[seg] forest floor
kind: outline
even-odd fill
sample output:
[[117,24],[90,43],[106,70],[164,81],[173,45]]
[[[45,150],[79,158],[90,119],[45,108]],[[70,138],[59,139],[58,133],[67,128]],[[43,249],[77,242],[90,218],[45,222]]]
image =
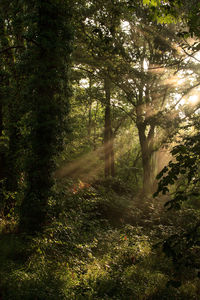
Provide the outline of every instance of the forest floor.
[[200,245],[188,244],[186,234],[191,229],[191,225],[200,219],[199,209],[186,208],[176,212],[166,211],[163,205],[165,200],[148,198],[142,198],[132,189],[119,180],[108,180],[106,181],[97,181],[90,185],[80,181],[76,183],[66,181],[58,184],[55,189],[55,199],[51,200],[48,219],[43,233],[33,237],[17,233],[16,229],[17,221],[13,215],[1,220],[0,249],[0,299],[7,300],[52,300],[62,299],[77,300],[98,299],[104,300],[115,299],[121,300],[170,299],[200,299],[200,276],[198,263],[200,267]]

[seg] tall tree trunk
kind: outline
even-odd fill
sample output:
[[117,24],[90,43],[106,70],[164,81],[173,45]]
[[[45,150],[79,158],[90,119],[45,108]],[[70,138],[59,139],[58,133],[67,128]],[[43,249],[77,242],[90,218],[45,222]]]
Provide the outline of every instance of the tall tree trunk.
[[89,104],[88,119],[88,137],[90,143],[91,141],[91,137],[92,121],[92,80],[90,76],[89,78]]
[[143,114],[142,107],[137,107],[136,111],[137,115],[137,123],[136,123],[138,130],[140,144],[142,157],[143,175],[143,193],[146,194],[152,193],[154,188],[155,183],[156,169],[156,163],[155,158],[154,160],[156,154],[154,149],[155,135],[155,126],[151,125],[147,134],[146,132],[147,126],[146,126]]
[[[0,17],[0,34],[1,46],[3,49],[7,49],[2,55],[1,67],[2,75],[1,86],[4,91],[1,100],[1,106],[0,108],[1,112],[0,123],[1,131],[0,135],[2,135],[2,130],[6,129],[9,139],[9,147],[6,154],[2,149],[1,154],[0,162],[1,168],[1,173],[0,178],[5,179],[5,183],[4,187],[7,191],[14,192],[18,191],[18,181],[20,172],[17,166],[18,157],[20,157],[19,150],[19,145],[17,124],[20,118],[19,114],[20,108],[20,104],[17,91],[17,80],[18,80],[15,68],[15,59],[14,54],[12,49],[10,49],[11,45],[10,38],[8,32],[6,20],[7,13],[2,10]],[[7,213],[13,205],[14,199],[12,198],[7,198],[5,205],[5,213]],[[13,39],[17,39],[17,37],[13,35]],[[3,118],[5,123],[3,127],[3,125]],[[5,95],[5,90],[7,92]],[[19,43],[16,44],[20,45]]]
[[[0,181],[2,181],[4,179],[5,175],[5,157],[4,152],[2,148],[2,145],[0,145],[1,149],[0,147]],[[1,103],[0,104],[0,139],[2,138],[3,130],[3,107]],[[0,100],[1,102],[1,98]]]
[[96,137],[97,139],[96,134],[96,122],[98,107],[98,103],[97,101],[97,105],[94,116],[94,120],[93,133],[93,149],[95,152],[96,148]]
[[114,176],[114,152],[113,139],[111,121],[111,116],[110,89],[110,80],[107,76],[104,81],[105,96],[106,100],[105,105],[105,119],[104,138],[104,145],[105,165],[105,177],[112,176]]
[[106,102],[105,113],[105,120],[104,137],[104,146],[105,164],[105,177],[108,177],[110,174],[110,151],[109,147],[110,137],[110,105],[109,106]]
[[[3,191],[4,187],[5,171],[5,154],[2,145],[0,145],[0,198],[2,202],[4,199]],[[2,138],[3,126],[3,110],[2,112],[3,107],[1,103],[0,104],[0,139]],[[0,100],[1,101],[2,97]]]
[[[32,12],[28,27],[30,31],[34,36],[35,43],[29,43],[27,51],[29,54],[26,67],[26,73],[27,87],[29,90],[29,108],[31,128],[29,139],[29,146],[26,167],[26,176],[27,186],[26,193],[21,206],[20,230],[33,233],[41,230],[46,219],[49,197],[52,196],[53,174],[55,167],[54,157],[62,147],[62,135],[65,128],[64,122],[68,108],[68,102],[69,90],[64,89],[67,83],[67,70],[71,48],[71,30],[68,23],[70,18],[67,2],[50,0],[46,1],[39,0],[31,2],[26,1],[28,12]],[[37,24],[34,23],[37,19]]]
[[110,147],[110,153],[111,169],[111,176],[114,177],[115,175],[115,164],[114,157],[115,159],[114,154],[114,140],[113,133],[111,130],[111,134]]
[[154,156],[155,154],[153,149],[149,144],[148,138],[144,135],[143,129],[139,128],[138,127],[139,137],[140,143],[142,156],[143,176],[143,190],[144,194],[148,194],[153,192],[155,181],[155,173],[156,175],[155,169],[155,165]]

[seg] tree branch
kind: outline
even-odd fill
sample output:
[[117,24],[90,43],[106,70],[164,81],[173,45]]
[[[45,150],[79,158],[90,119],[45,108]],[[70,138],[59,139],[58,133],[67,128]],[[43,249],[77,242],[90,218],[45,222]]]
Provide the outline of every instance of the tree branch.
[[17,46],[11,46],[2,50],[0,50],[0,54],[5,53],[3,52],[7,52],[13,49],[25,48],[23,47],[25,46],[19,46],[21,45]]

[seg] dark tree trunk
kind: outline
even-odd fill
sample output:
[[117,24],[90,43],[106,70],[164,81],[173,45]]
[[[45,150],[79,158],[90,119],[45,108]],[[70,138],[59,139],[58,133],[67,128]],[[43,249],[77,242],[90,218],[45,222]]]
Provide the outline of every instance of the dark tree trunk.
[[33,12],[33,19],[30,18],[29,31],[36,27],[32,20],[38,20],[35,35],[36,44],[28,44],[29,58],[27,62],[27,75],[27,85],[30,94],[29,105],[31,112],[31,130],[29,138],[29,146],[26,167],[26,175],[27,189],[21,207],[20,229],[25,232],[34,233],[41,230],[46,220],[48,205],[48,200],[51,195],[52,197],[53,173],[55,169],[54,157],[62,147],[62,134],[65,129],[64,121],[68,110],[68,99],[69,91],[64,89],[67,82],[67,67],[69,60],[71,37],[71,33],[68,22],[70,17],[68,8],[65,2],[52,0],[46,1],[38,1],[27,3],[27,8]]
[[[4,151],[1,146],[0,153],[0,199],[1,199],[0,201],[2,201],[4,200],[3,191],[4,187],[5,171],[5,155]],[[0,104],[0,138],[2,137],[3,127],[3,114],[2,110],[3,108],[1,102]]]
[[153,188],[155,183],[155,163],[153,160],[154,155],[155,155],[154,151],[150,145],[149,146],[148,138],[144,137],[143,133],[140,132],[143,131],[139,128],[138,127],[140,143],[142,155],[143,176],[143,190],[144,194],[148,194],[153,192]]
[[[4,179],[5,175],[5,155],[3,149],[0,149],[0,181],[2,181]],[[3,129],[3,107],[1,103],[0,104],[0,138],[2,137]]]
[[[1,87],[2,87],[6,90],[8,94],[4,100],[5,96],[4,92],[1,99],[0,112],[0,137],[4,129],[6,129],[9,139],[9,147],[6,151],[2,148],[0,151],[0,180],[4,180],[4,186],[3,188],[10,192],[16,192],[18,189],[18,181],[20,172],[17,166],[18,157],[20,157],[19,150],[19,144],[17,132],[17,124],[20,118],[19,114],[20,108],[20,102],[18,97],[17,88],[17,82],[18,78],[16,73],[15,64],[15,59],[13,51],[10,47],[11,46],[8,34],[6,29],[7,25],[4,17],[3,12],[0,19],[0,26],[1,48],[9,49],[3,53],[1,65],[2,69]],[[4,205],[4,213],[6,214],[14,204],[14,200],[12,197],[6,199],[6,203]]]
[[110,82],[109,78],[105,78],[104,83],[105,94],[106,98],[105,107],[105,119],[104,138],[104,145],[105,165],[105,177],[112,176],[114,177],[115,174],[113,173],[115,172],[114,167],[114,150],[113,139],[111,121],[111,112],[110,93]]
[[104,146],[105,164],[105,177],[108,177],[110,174],[110,151],[109,147],[110,137],[110,107],[107,103],[106,105],[105,110],[105,120],[104,137]]
[[114,156],[114,141],[113,134],[111,131],[111,138],[110,145],[111,143],[110,147],[111,151],[110,152],[111,168],[111,176],[114,177],[115,175],[115,171]]

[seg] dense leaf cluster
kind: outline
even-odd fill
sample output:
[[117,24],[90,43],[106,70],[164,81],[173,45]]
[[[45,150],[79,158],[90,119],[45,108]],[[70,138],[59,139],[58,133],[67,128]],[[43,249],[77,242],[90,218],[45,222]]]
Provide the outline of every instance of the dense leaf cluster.
[[169,190],[169,185],[173,186],[178,183],[177,187],[172,196],[172,200],[169,200],[165,205],[171,208],[180,208],[182,203],[183,202],[192,196],[199,197],[199,186],[200,182],[199,173],[200,138],[198,120],[198,116],[192,125],[196,127],[196,133],[185,137],[183,140],[183,142],[177,145],[172,149],[171,153],[174,159],[174,160],[169,162],[168,166],[165,166],[161,172],[157,175],[157,179],[160,180],[158,184],[158,189],[154,196],[158,196],[159,193],[166,194]]

